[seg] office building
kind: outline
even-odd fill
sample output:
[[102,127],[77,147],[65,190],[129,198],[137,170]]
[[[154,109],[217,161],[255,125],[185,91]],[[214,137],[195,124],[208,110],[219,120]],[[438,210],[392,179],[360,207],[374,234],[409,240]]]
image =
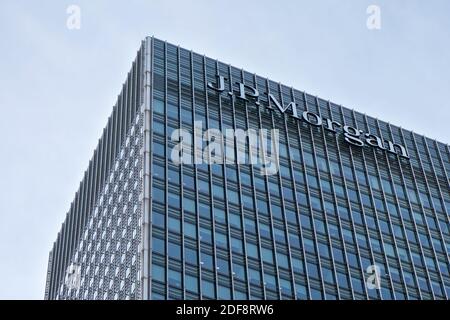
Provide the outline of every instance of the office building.
[[[218,61],[153,38],[146,38],[143,42],[82,180],[49,256],[45,298],[50,299],[448,299],[450,295],[450,185],[450,149],[448,145]],[[276,171],[267,172],[261,163],[239,163],[209,164],[198,160],[207,150],[195,134],[196,129],[220,132],[230,129],[255,130],[278,130],[276,141],[272,135],[269,141],[276,144]],[[178,129],[191,134],[182,141],[191,142],[192,148],[181,164],[173,160],[180,142]],[[250,154],[249,145],[242,148]]]

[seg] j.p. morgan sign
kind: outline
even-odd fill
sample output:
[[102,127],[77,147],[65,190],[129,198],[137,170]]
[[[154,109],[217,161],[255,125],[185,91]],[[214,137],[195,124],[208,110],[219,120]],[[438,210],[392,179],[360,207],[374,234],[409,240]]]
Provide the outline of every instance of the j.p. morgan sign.
[[[391,153],[397,154],[404,158],[410,158],[405,147],[401,145],[388,140],[383,140],[374,134],[368,133],[348,125],[343,125],[339,122],[328,119],[309,111],[305,111],[299,114],[297,108],[297,104],[293,101],[284,106],[272,93],[267,93],[269,104],[265,107],[271,110],[278,109],[282,114],[287,113],[292,117],[300,121],[304,121],[311,125],[316,127],[323,126],[325,130],[338,134],[338,129],[343,132],[344,140],[349,144],[360,147],[369,146],[385,150]],[[247,101],[253,101],[257,107],[261,105],[259,98],[260,94],[257,89],[246,84],[237,82],[238,86],[237,92],[228,92],[228,94],[233,95],[237,98]],[[225,76],[217,75],[216,84],[209,82],[207,87],[222,94],[225,90]]]

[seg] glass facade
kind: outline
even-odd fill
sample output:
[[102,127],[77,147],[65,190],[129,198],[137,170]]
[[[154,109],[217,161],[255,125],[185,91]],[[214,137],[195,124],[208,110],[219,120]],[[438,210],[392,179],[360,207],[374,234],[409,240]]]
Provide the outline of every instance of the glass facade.
[[[136,129],[142,134],[143,143],[136,161],[142,164],[136,181],[143,186],[138,188],[136,217],[139,245],[129,251],[139,259],[130,283],[136,283],[141,293],[133,295],[127,286],[121,291],[121,281],[128,278],[109,276],[113,287],[100,286],[93,297],[93,289],[78,289],[78,294],[58,296],[49,291],[48,298],[235,299],[448,299],[450,294],[450,225],[450,149],[447,145],[223,63],[153,38],[146,38],[138,58],[142,60],[137,89],[142,94],[141,121]],[[279,129],[279,169],[276,174],[263,175],[259,164],[176,164],[170,159],[177,142],[172,139],[174,131],[181,128],[193,134],[196,121],[201,121],[203,129]],[[408,157],[384,149],[348,143],[343,134],[295,118],[277,109],[269,95],[285,104],[295,102],[299,114],[307,111],[320,117],[379,137],[384,144],[388,141],[405,147]],[[50,254],[47,286],[65,288],[63,278],[53,285],[54,248]],[[241,83],[260,92],[257,99],[243,99]],[[372,267],[379,271],[375,289],[368,285]],[[218,75],[223,77],[224,91],[220,92],[207,84],[218,85]],[[80,262],[83,278],[101,280],[85,272],[87,264]],[[117,267],[117,262],[107,263],[100,264],[100,269]],[[113,214],[107,206],[104,219]],[[75,261],[72,256],[61,268]],[[82,225],[79,229],[86,230],[90,225]],[[98,249],[90,248],[87,256]],[[118,242],[112,235],[110,242]]]

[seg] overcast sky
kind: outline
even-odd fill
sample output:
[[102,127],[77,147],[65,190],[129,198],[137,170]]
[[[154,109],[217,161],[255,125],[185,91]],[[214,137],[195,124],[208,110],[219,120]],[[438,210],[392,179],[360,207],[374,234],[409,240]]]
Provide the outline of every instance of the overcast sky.
[[[0,75],[0,169],[0,298],[43,299],[48,255],[115,101],[142,39],[148,34],[225,62],[376,117],[446,143],[450,143],[450,104],[448,96],[450,85],[450,2],[413,0],[381,1],[377,0],[329,1],[160,1],[128,0],[119,5],[112,1],[34,1],[2,0],[0,6],[0,38],[1,44]],[[381,30],[368,30],[366,21],[369,16],[365,11],[369,5],[378,5],[381,11]],[[81,10],[81,29],[69,30],[66,25],[68,5],[77,4]]]

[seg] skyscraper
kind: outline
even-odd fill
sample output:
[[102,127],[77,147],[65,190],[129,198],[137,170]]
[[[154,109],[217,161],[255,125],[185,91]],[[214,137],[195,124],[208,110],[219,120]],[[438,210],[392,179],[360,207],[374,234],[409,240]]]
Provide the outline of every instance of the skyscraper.
[[[146,38],[142,43],[132,67],[49,256],[45,298],[50,299],[448,299],[450,295],[449,255],[450,251],[450,149],[447,145],[270,80],[153,38]],[[270,165],[252,161],[252,141],[272,154]],[[232,160],[211,164],[205,160],[228,158]],[[239,145],[237,132],[244,135]],[[234,129],[232,138],[225,134]]]

